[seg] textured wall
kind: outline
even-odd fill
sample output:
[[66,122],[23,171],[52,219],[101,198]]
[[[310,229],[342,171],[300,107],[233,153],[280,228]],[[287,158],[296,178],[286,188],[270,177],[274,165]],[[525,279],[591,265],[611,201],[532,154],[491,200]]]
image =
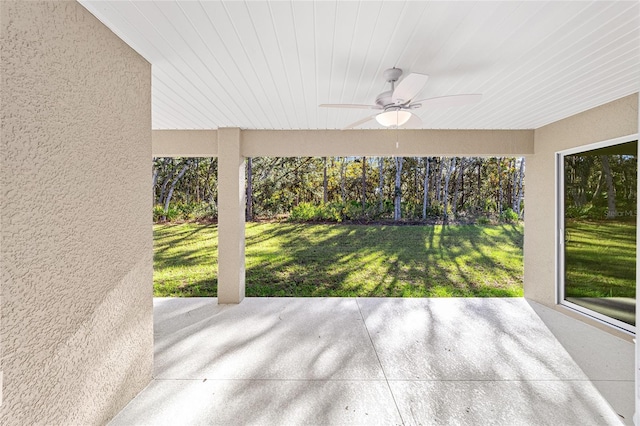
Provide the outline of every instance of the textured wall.
[[526,201],[525,218],[526,228],[524,244],[525,278],[525,297],[555,308],[555,156],[556,152],[575,147],[636,133],[638,132],[638,95],[635,94],[587,111],[535,130],[534,155],[527,157],[526,170]]
[[2,332],[4,384],[4,400],[0,410],[0,425],[48,424],[102,424],[114,415],[151,380],[152,367],[152,306],[151,161],[150,65],[76,2],[1,2],[1,152],[0,177],[1,211]]

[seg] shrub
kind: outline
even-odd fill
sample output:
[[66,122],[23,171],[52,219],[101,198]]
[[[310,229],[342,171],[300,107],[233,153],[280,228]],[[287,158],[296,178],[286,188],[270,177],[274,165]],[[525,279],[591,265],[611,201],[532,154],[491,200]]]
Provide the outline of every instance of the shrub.
[[179,218],[180,217],[180,213],[177,209],[173,207],[169,207],[168,211],[166,213],[166,217],[167,221],[173,221]]
[[599,206],[594,206],[589,204],[582,206],[567,206],[565,209],[565,216],[568,218],[579,219],[602,220],[607,218],[607,214],[608,210],[607,207]]
[[363,218],[362,204],[356,201],[350,201],[344,206],[343,213],[343,218],[346,220],[355,220]]
[[439,217],[443,216],[444,210],[443,204],[437,201],[436,201],[431,204],[427,210],[427,215],[431,217]]
[[480,225],[487,225],[491,222],[489,218],[485,216],[481,216],[483,217],[479,217],[476,222]]
[[342,213],[344,206],[342,203],[329,203],[327,204],[321,205],[322,209],[322,215],[323,219],[331,221],[340,222],[342,221]]
[[338,222],[342,221],[343,207],[342,203],[332,203],[316,205],[307,202],[303,202],[294,207],[291,211],[289,219],[293,221],[329,221]]
[[304,202],[300,203],[292,209],[290,214],[289,219],[293,221],[306,221],[315,220],[317,211],[316,207],[310,203]]
[[165,216],[167,221],[182,220],[212,220],[217,218],[217,207],[214,202],[210,204],[208,203],[181,203],[179,204],[171,205],[166,213],[165,213],[162,205],[155,205],[153,208],[153,222],[161,222]]
[[377,202],[366,203],[364,211],[360,202],[356,201],[351,201],[346,204],[339,202],[315,205],[315,204],[306,202],[300,203],[292,209],[289,216],[289,220],[294,221],[320,221],[341,222],[344,220],[372,220],[379,219],[388,215],[389,206],[385,204],[382,213]]
[[402,214],[405,219],[422,219],[422,204],[418,204],[414,202],[407,202],[402,204]]
[[601,207],[591,206],[593,207],[589,207],[586,211],[586,218],[593,220],[602,220],[608,218],[608,208],[606,207]]
[[217,219],[217,205],[214,203],[202,203],[197,205],[197,207],[193,210],[192,215],[193,220],[200,221],[209,221]]
[[160,221],[161,219],[164,215],[164,211],[163,207],[159,205],[155,205],[153,208],[153,221],[156,222]]
[[507,208],[501,213],[500,218],[503,221],[509,223],[513,223],[518,221],[519,217],[519,215],[510,208]]
[[583,206],[581,207],[571,206],[567,206],[565,209],[565,216],[568,218],[586,218],[587,216],[588,208]]
[[174,207],[170,207],[165,214],[163,207],[159,205],[155,205],[153,209],[153,222],[159,222],[163,220],[163,217],[166,217],[166,221],[171,221],[175,220],[180,216],[180,212]]
[[193,214],[195,210],[199,207],[199,203],[180,203],[175,206],[175,210],[176,209],[180,218],[184,220],[189,220],[193,218]]

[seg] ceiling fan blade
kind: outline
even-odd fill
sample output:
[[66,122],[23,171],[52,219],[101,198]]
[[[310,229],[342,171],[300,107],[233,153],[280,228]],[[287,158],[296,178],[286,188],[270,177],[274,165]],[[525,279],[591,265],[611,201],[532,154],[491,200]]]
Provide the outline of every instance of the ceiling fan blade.
[[403,125],[399,127],[403,128],[407,128],[411,129],[420,128],[422,127],[422,119],[419,117],[414,113],[413,112],[411,118]]
[[375,105],[353,104],[320,104],[319,107],[338,108],[346,108],[367,109],[382,109],[382,107]]
[[435,108],[446,108],[467,105],[479,102],[482,98],[482,94],[463,94],[461,95],[455,95],[431,98],[422,100],[415,101],[412,105],[416,105],[416,108],[420,107]]
[[365,123],[375,118],[377,114],[370,116],[357,121],[346,126],[341,129],[342,130],[352,129]]
[[416,73],[411,73],[401,80],[395,89],[392,95],[392,101],[397,104],[402,104],[411,101],[422,90],[426,83],[428,78],[428,75]]

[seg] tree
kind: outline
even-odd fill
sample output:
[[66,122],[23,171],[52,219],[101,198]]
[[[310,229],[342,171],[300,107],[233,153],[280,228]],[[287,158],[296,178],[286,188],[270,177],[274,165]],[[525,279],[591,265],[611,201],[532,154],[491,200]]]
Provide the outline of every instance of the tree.
[[607,218],[614,218],[617,216],[616,207],[616,193],[612,175],[611,168],[609,163],[609,159],[607,155],[599,156],[604,174],[607,187],[607,199],[608,209]]
[[328,190],[327,169],[327,157],[324,157],[323,160],[323,203],[327,204],[328,200]]
[[163,220],[166,220],[166,215],[169,209],[170,202],[176,185],[179,180],[180,180],[187,170],[190,164],[191,164],[191,160],[186,160],[183,166],[176,177],[172,181],[169,191],[165,200],[164,207],[164,211]]
[[247,187],[246,210],[246,218],[249,222],[253,220],[253,192],[252,177],[253,175],[252,170],[252,166],[253,162],[251,157],[247,157]]
[[458,158],[459,166],[457,171],[456,182],[452,204],[452,212],[455,217],[457,215],[458,197],[460,191],[463,175],[464,174],[465,160],[464,158]]
[[498,214],[502,213],[503,207],[502,209],[503,199],[502,176],[502,172],[501,163],[502,159],[500,156],[497,160],[497,167],[498,189],[498,193],[497,210]]
[[[373,215],[375,219],[427,219],[430,209],[437,206],[443,220],[445,203],[447,215],[465,212],[475,215],[490,215],[499,213],[500,190],[504,191],[502,205],[522,211],[524,162],[520,159],[506,158],[469,158],[427,157],[377,158],[377,167],[367,167],[367,157],[275,157],[247,158],[246,209],[247,220],[290,213],[295,206],[302,202],[319,205],[340,202],[348,210],[351,203],[358,203],[359,209],[348,212],[351,218]],[[217,194],[217,158],[154,158],[152,179],[155,203],[163,212],[166,205],[176,205],[185,218],[191,217],[194,211],[216,213],[215,205]],[[567,191],[583,201],[594,199],[594,205],[607,206],[606,174],[597,156],[585,159],[577,159],[568,168],[572,174],[566,178],[575,190]],[[621,156],[609,156],[608,160],[614,188],[619,197],[617,209],[621,208],[620,199],[634,196],[636,178]],[[377,206],[374,213],[367,208],[367,200],[376,202]],[[596,165],[600,173],[591,177],[588,172]],[[386,202],[393,204],[393,209],[385,210]],[[597,182],[602,188],[598,199]]]
[[166,190],[169,183],[172,181],[175,170],[173,166],[174,166],[174,158],[167,158],[164,165],[168,172],[168,176],[164,180],[159,193],[157,202],[160,204],[164,204]]
[[455,158],[450,158],[447,162],[443,162],[443,166],[445,169],[445,180],[443,192],[443,219],[444,223],[448,223],[448,200],[449,184],[451,175],[455,167]]
[[517,188],[518,188],[514,211],[521,217],[521,203],[523,192],[523,182],[525,162],[524,156],[520,161],[519,173],[518,182]]
[[423,159],[425,168],[423,184],[423,198],[422,217],[423,221],[427,219],[427,210],[429,206],[429,200],[428,196],[429,188],[429,173],[430,157],[424,157]]
[[401,181],[403,161],[403,157],[395,157],[396,175],[395,180],[394,203],[394,221],[399,221],[401,218],[401,197],[402,193],[401,188]]
[[341,161],[340,178],[341,194],[341,198],[343,203],[346,203],[346,199],[345,180],[345,172],[346,164],[344,156],[343,158],[342,156]]
[[442,168],[443,162],[442,159],[436,162],[435,179],[435,198],[438,202],[442,202],[441,194],[441,190]]
[[384,210],[384,161],[383,157],[379,157],[378,159],[379,175],[379,184],[378,188],[379,194],[379,211],[381,214]]
[[362,156],[362,177],[361,179],[362,183],[362,208],[363,214],[366,210],[366,157]]

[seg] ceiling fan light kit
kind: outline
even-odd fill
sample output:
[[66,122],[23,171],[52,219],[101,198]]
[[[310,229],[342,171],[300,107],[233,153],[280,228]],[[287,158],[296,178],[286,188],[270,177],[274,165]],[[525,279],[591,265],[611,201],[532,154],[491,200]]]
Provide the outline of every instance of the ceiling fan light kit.
[[458,106],[479,102],[482,96],[478,94],[456,95],[418,100],[414,99],[424,87],[428,78],[427,74],[413,73],[409,74],[396,85],[402,74],[402,69],[393,67],[384,71],[383,75],[385,79],[391,86],[391,90],[383,92],[377,96],[375,105],[352,104],[321,104],[320,107],[352,108],[384,110],[383,112],[357,121],[342,129],[350,129],[364,124],[373,119],[383,126],[397,128],[406,124],[411,120],[410,125],[421,125],[420,117],[408,111],[424,107],[441,107],[439,108]]
[[376,121],[380,124],[386,127],[398,127],[403,125],[408,122],[412,115],[410,112],[398,109],[394,110],[389,110],[379,114],[375,116]]

